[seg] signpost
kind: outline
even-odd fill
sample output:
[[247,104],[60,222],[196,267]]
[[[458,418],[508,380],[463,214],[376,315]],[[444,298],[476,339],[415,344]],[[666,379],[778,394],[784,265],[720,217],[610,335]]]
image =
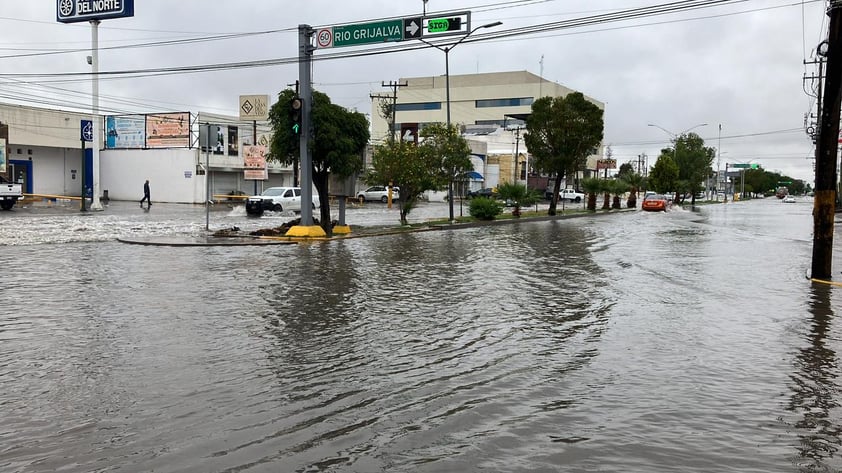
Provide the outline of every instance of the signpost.
[[470,11],[442,14],[445,16],[421,17],[411,17],[373,22],[320,28],[316,32],[316,47],[320,49],[361,45],[366,44],[403,41],[408,40],[459,34],[467,34],[470,30]]
[[93,122],[90,120],[81,120],[80,123],[81,155],[81,211],[87,211],[86,204],[87,193],[86,184],[86,163],[85,142],[93,142],[94,136]]

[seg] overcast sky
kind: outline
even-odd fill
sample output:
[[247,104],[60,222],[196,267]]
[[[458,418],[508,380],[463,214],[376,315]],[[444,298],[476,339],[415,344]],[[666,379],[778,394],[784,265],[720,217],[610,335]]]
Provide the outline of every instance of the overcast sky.
[[[728,1],[721,6],[485,41],[464,42],[450,52],[450,74],[527,70],[605,102],[605,140],[620,163],[634,161],[645,152],[651,166],[662,147],[668,146],[670,135],[651,123],[675,134],[707,122],[694,130],[711,146],[721,149],[719,163],[753,163],[813,183],[813,147],[805,131],[805,113],[815,113],[815,99],[807,93],[817,85],[803,78],[817,73],[813,52],[827,32],[826,1],[774,0]],[[501,20],[501,26],[476,32],[471,38],[481,38],[481,32],[497,32],[666,3],[662,0],[523,0],[518,1],[424,0],[312,0],[297,2],[273,0],[206,1],[202,0],[136,0],[134,17],[106,20],[99,26],[100,72],[138,70],[141,75],[100,81],[101,107],[111,113],[182,111],[236,114],[239,94],[276,94],[298,78],[298,64],[291,63],[255,68],[149,76],[148,69],[297,58],[297,25],[328,26],[387,18],[419,16],[422,12],[471,11],[473,27]],[[68,49],[90,49],[92,29],[88,23],[64,24],[56,22],[57,1],[3,1],[0,20],[0,101],[55,107],[60,103],[89,107],[91,86],[88,76],[28,76],[20,74],[59,74],[91,72],[86,60],[91,51],[62,52]],[[411,77],[445,74],[444,52],[431,48],[364,57],[316,60],[313,83],[337,104],[371,114],[369,95],[387,92],[380,83]],[[186,44],[135,48],[125,46],[219,35],[272,31],[268,33]],[[316,51],[316,59],[328,53],[349,53],[381,45]]]

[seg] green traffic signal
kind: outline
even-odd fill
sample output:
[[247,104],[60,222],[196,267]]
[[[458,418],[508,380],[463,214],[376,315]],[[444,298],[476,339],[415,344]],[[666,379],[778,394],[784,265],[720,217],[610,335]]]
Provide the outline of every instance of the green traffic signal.
[[301,127],[301,118],[304,104],[303,100],[299,97],[294,97],[290,100],[289,107],[289,115],[291,123],[292,123],[291,128],[294,134],[299,134]]

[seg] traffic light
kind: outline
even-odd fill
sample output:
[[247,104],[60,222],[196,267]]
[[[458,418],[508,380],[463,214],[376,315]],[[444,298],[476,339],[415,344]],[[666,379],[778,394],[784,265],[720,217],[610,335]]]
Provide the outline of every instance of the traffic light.
[[302,124],[302,114],[304,103],[302,99],[298,97],[294,97],[290,100],[289,107],[289,113],[291,124],[291,128],[294,134],[298,135],[300,133]]

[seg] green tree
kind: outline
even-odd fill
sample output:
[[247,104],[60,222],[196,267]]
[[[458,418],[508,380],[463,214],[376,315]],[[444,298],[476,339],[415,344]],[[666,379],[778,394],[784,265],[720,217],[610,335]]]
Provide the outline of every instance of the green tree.
[[512,215],[518,218],[521,214],[521,207],[527,207],[533,205],[540,199],[540,195],[533,190],[529,189],[524,184],[506,182],[499,184],[497,188],[498,196],[502,199],[511,203],[514,207]]
[[661,194],[665,194],[676,190],[679,173],[678,167],[670,155],[664,149],[650,172],[647,180],[652,189]]
[[446,189],[455,175],[471,170],[471,165],[469,156],[470,150],[466,140],[458,134],[458,128],[454,126],[449,127],[439,124],[432,124],[422,129],[420,133],[422,140],[421,144],[417,145],[400,140],[391,140],[375,148],[372,164],[364,179],[369,184],[390,182],[400,187],[400,221],[403,226],[408,224],[408,215],[417,204],[418,198],[425,191]]
[[[312,163],[312,179],[318,193],[321,204],[320,213],[320,225],[327,235],[332,235],[329,200],[329,179],[332,174],[340,179],[349,177],[362,170],[363,162],[363,153],[370,137],[368,121],[364,114],[350,111],[331,102],[327,95],[317,91],[313,91],[311,111],[312,115],[312,134],[309,146]],[[277,102],[270,109],[269,119],[273,130],[270,153],[268,159],[297,166],[300,152],[300,136],[292,132],[292,123],[289,114],[289,105],[296,92],[290,89],[285,89],[279,93]]]
[[584,178],[581,183],[583,189],[587,194],[587,209],[591,211],[596,211],[596,203],[597,195],[602,192],[605,181],[598,178]]
[[535,169],[557,176],[550,203],[548,214],[555,215],[562,178],[573,174],[584,166],[587,158],[602,141],[604,129],[603,110],[588,100],[579,92],[573,92],[564,97],[543,97],[534,101],[531,114],[526,119],[526,132],[523,139],[533,158],[532,164]]
[[635,173],[634,166],[630,163],[625,163],[620,165],[617,174],[617,178],[625,180],[626,176]]
[[711,166],[716,153],[714,148],[704,146],[704,140],[697,134],[692,132],[680,135],[674,140],[673,157],[679,171],[678,179],[684,184],[673,190],[680,192],[682,196],[686,193],[691,193],[691,204],[695,204],[695,195],[703,189],[704,183],[711,171]]

